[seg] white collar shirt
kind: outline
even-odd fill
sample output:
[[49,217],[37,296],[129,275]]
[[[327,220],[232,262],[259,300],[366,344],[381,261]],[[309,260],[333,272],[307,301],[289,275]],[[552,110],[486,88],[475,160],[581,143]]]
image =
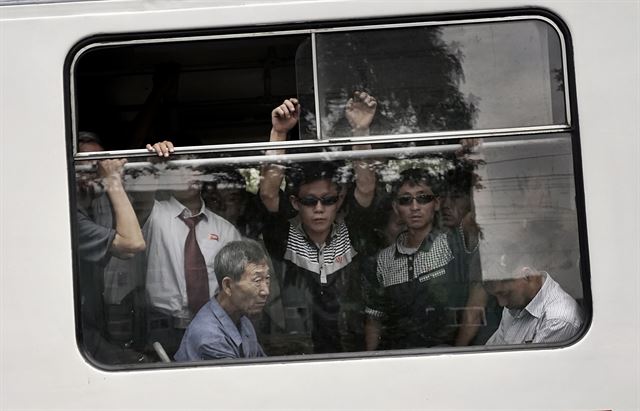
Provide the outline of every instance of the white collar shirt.
[[[193,317],[188,308],[184,264],[184,253],[185,241],[190,229],[180,217],[183,213],[187,217],[192,216],[188,209],[173,197],[168,200],[155,201],[152,211],[143,229],[147,246],[147,263],[146,290],[151,305],[155,309],[177,318],[185,318],[189,319]],[[196,238],[207,265],[210,297],[215,295],[218,285],[214,270],[214,260],[216,255],[226,243],[241,239],[240,233],[231,223],[207,209],[203,202],[200,211],[193,216],[204,214],[203,218],[196,226]]]
[[499,327],[487,342],[486,345],[499,345],[537,343],[555,343],[567,341],[577,334],[583,322],[582,313],[576,301],[560,287],[558,283],[547,273],[543,271],[544,283],[539,291],[524,309],[504,309]]

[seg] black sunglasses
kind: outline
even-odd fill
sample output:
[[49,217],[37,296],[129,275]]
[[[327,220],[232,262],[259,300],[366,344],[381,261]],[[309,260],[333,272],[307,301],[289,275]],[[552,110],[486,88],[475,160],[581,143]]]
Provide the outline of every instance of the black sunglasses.
[[335,205],[338,201],[338,196],[328,196],[320,198],[313,196],[305,196],[307,197],[298,198],[298,201],[304,206],[311,207],[315,207],[319,201],[323,206]]
[[427,204],[431,202],[437,198],[437,196],[429,194],[419,194],[414,197],[410,195],[404,195],[396,198],[397,203],[402,206],[407,206],[413,203],[414,198],[417,202],[417,203],[422,205]]

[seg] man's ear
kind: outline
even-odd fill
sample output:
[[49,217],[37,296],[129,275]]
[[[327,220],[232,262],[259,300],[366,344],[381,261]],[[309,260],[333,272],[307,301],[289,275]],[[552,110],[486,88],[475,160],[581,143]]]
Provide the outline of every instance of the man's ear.
[[434,211],[439,211],[441,202],[439,196],[437,196],[434,201]]
[[289,198],[291,204],[293,208],[297,211],[299,211],[299,207],[300,207],[298,200],[296,196],[291,195]]
[[229,277],[224,277],[222,281],[221,288],[222,292],[229,296],[231,295],[231,286],[233,282],[233,280]]
[[397,203],[394,201],[392,201],[392,206],[394,213],[398,216],[400,216],[399,211],[398,213]]

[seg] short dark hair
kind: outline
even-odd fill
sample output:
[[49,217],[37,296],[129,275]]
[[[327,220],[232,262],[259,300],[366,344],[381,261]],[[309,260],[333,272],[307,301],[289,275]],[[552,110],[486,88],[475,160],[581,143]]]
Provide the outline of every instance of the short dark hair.
[[290,195],[297,196],[302,185],[308,184],[322,180],[327,180],[336,185],[338,192],[342,191],[342,186],[343,180],[346,176],[342,169],[344,165],[340,162],[330,161],[319,162],[311,162],[295,164],[287,168],[287,188]]
[[409,183],[412,185],[424,184],[431,188],[435,195],[438,195],[439,191],[439,179],[437,175],[426,169],[420,168],[411,168],[403,171],[399,174],[399,178],[393,182],[391,191],[393,199],[396,197],[400,189],[405,183]]
[[205,173],[211,173],[213,176],[213,183],[217,189],[233,189],[246,190],[246,180],[244,176],[234,168],[222,168],[224,169],[209,170],[205,170]]
[[470,162],[454,159],[452,164],[452,168],[446,171],[444,178],[444,184],[443,191],[450,193],[459,193],[469,195],[473,187],[474,175],[474,170],[473,166]]
[[273,271],[271,261],[268,254],[264,248],[259,242],[249,239],[243,239],[241,240],[233,241],[226,244],[216,255],[214,261],[214,268],[217,280],[220,287],[222,286],[222,281],[225,277],[229,277],[235,282],[240,280],[248,264],[259,264],[265,261],[271,273]]
[[80,131],[78,134],[77,143],[78,141],[78,146],[81,144],[87,144],[94,143],[99,145],[104,148],[104,146],[101,140],[97,134],[93,132],[85,131]]

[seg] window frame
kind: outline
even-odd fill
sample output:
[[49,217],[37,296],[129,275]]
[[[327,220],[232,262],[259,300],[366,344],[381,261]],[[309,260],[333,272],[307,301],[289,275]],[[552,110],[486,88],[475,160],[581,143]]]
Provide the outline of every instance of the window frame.
[[457,140],[463,138],[505,137],[524,135],[547,135],[551,138],[560,133],[567,133],[571,138],[580,261],[580,278],[582,285],[585,321],[580,332],[569,340],[559,344],[516,345],[505,347],[470,346],[464,347],[443,347],[363,352],[297,355],[244,359],[202,361],[190,363],[160,363],[113,365],[103,364],[84,354],[90,363],[103,370],[112,371],[220,366],[247,364],[262,364],[333,360],[344,360],[449,354],[566,348],[583,338],[590,328],[593,309],[591,287],[583,177],[572,43],[568,28],[561,18],[546,9],[534,8],[520,8],[462,13],[392,17],[356,20],[338,20],[253,27],[227,27],[199,30],[112,34],[92,36],[81,40],[68,53],[64,67],[64,81],[67,153],[69,168],[69,188],[75,306],[76,335],[78,346],[83,353],[78,263],[76,209],[74,164],[79,161],[129,157],[149,157],[146,149],[77,153],[77,106],[74,70],[79,59],[87,51],[102,47],[125,45],[232,39],[309,34],[312,40],[315,114],[319,118],[317,63],[315,40],[316,34],[392,28],[420,27],[536,20],[544,22],[551,26],[559,36],[562,59],[563,88],[566,119],[565,124],[455,131],[422,132],[410,134],[357,137],[322,138],[320,122],[317,122],[316,139],[302,140],[273,143],[269,142],[206,145],[175,148],[175,155],[211,153],[226,153],[280,149],[294,149],[307,148],[317,150],[328,147],[347,146],[355,144],[398,143]]
[[[297,28],[276,27],[253,31],[240,32],[236,29],[229,33],[191,34],[179,32],[173,37],[165,37],[160,34],[156,37],[149,33],[139,38],[130,38],[134,34],[120,36],[112,35],[89,38],[77,44],[67,57],[65,76],[67,81],[69,120],[68,125],[73,136],[77,136],[77,108],[75,70],[79,60],[85,53],[94,49],[118,46],[169,43],[176,43],[236,39],[244,39],[309,34],[311,41],[315,110],[315,118],[320,120],[316,35],[327,33],[354,32],[376,30],[491,23],[536,20],[544,22],[554,29],[559,38],[563,72],[563,90],[566,121],[562,124],[516,127],[504,127],[455,131],[422,132],[418,133],[359,137],[335,137],[323,138],[321,121],[316,121],[316,138],[291,142],[294,146],[302,148],[309,142],[327,141],[334,145],[350,144],[354,141],[363,142],[383,142],[405,140],[472,138],[490,135],[515,134],[525,134],[539,132],[559,132],[570,131],[573,127],[573,107],[568,72],[567,41],[560,21],[553,20],[554,15],[529,13],[520,10],[521,14],[496,17],[462,18],[431,17],[430,21],[414,21],[414,18],[405,22],[365,22],[361,24],[349,25],[345,22],[325,23],[317,27]],[[241,143],[237,144],[218,144],[189,147],[190,154],[205,151],[233,151],[259,147],[262,143]],[[102,153],[115,156],[139,156],[139,150],[114,150]],[[73,154],[76,159],[86,158],[77,152],[77,141],[73,139]]]

